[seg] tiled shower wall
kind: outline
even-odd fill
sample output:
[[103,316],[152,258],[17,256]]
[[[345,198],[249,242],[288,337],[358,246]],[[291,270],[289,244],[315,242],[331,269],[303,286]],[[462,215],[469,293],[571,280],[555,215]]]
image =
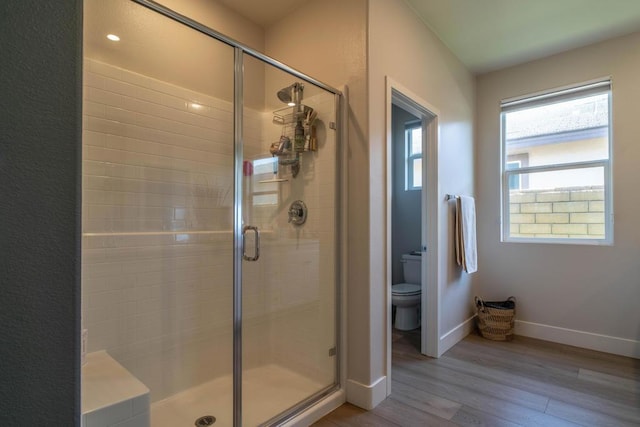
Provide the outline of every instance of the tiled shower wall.
[[[211,378],[231,372],[232,261],[233,157],[233,103],[194,92],[87,58],[84,77],[83,194],[83,324],[89,331],[89,351],[105,349],[151,389],[154,401]],[[249,112],[246,117],[248,151],[259,145],[262,114]]]
[[[336,179],[337,175],[337,146],[336,131],[330,128],[330,122],[335,120],[335,98],[326,94],[304,97],[303,103],[313,108],[319,114],[316,122],[319,145],[318,151],[301,153],[301,167],[299,175],[295,178],[290,177],[289,169],[285,167],[282,176],[290,180],[280,185],[281,213],[271,216],[273,221],[266,227],[277,231],[280,238],[279,247],[271,251],[277,259],[273,262],[268,262],[267,286],[268,304],[265,311],[270,313],[272,356],[275,362],[313,378],[325,386],[333,381],[335,357],[328,354],[336,344],[335,302],[336,264],[335,252],[337,221]],[[303,200],[309,209],[306,223],[299,227],[289,224],[286,212],[291,202],[298,199]],[[281,128],[272,124],[270,118],[264,134],[268,141],[276,140]]]
[[[207,380],[231,372],[233,153],[232,103],[224,101],[90,59],[85,59],[84,86],[83,183],[83,327],[89,329],[89,351],[105,349],[150,388],[153,402]],[[335,221],[335,142],[327,123],[319,122],[319,140],[327,142],[323,151],[303,154],[302,173],[278,189],[280,205],[257,208],[254,217],[264,231],[261,263],[244,263],[245,367],[275,362],[323,379],[331,377],[333,363],[326,350],[334,344],[333,301]],[[277,131],[269,114],[246,110],[244,119],[245,153],[251,159],[264,153]],[[299,197],[311,208],[308,223],[298,229],[287,223],[287,205]]]

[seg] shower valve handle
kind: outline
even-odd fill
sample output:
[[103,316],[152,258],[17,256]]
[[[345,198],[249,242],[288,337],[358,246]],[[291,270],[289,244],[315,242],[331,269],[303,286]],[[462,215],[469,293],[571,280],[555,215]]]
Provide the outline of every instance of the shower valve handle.
[[307,215],[307,208],[304,202],[300,200],[297,200],[293,202],[288,210],[288,222],[297,225],[302,225],[306,221]]
[[291,222],[294,217],[299,217],[303,215],[302,209],[298,208],[293,208],[293,207],[289,209],[289,215],[288,222]]

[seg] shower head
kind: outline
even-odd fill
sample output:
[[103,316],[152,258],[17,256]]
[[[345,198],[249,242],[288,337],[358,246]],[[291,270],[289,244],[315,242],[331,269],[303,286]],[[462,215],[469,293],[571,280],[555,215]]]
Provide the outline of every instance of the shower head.
[[279,100],[285,103],[290,106],[294,106],[299,104],[302,93],[304,86],[300,83],[293,83],[293,84],[282,89],[277,92],[277,96]]
[[278,99],[284,103],[288,103],[292,102],[292,99],[290,91],[290,87],[289,87],[281,89],[277,94],[278,98]]

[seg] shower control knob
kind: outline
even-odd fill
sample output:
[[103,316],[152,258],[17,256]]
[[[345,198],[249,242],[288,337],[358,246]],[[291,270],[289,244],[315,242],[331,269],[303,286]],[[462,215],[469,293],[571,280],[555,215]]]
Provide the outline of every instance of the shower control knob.
[[300,200],[295,200],[291,205],[288,211],[288,222],[297,225],[302,225],[306,221],[307,213],[307,208],[305,203]]
[[302,215],[302,211],[300,209],[290,208],[289,213],[289,220],[291,221],[292,218],[301,216]]

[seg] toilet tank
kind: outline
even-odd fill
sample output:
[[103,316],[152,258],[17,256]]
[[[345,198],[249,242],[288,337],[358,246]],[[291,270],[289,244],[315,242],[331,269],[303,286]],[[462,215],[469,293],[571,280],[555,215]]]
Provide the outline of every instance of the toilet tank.
[[421,255],[403,254],[401,262],[402,262],[404,279],[404,283],[421,284]]

